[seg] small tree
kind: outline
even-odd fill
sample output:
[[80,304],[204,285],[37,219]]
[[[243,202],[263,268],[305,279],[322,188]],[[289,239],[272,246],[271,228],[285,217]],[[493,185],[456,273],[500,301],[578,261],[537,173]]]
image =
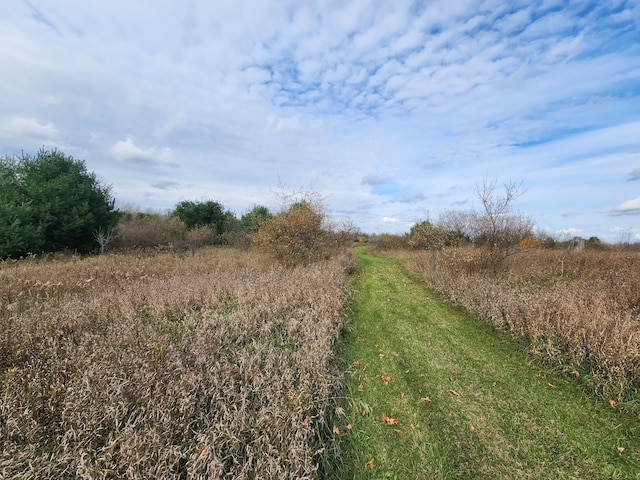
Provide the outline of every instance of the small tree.
[[257,232],[262,224],[273,217],[273,215],[266,206],[260,205],[256,205],[249,211],[241,216],[240,222],[243,230],[248,233],[252,234]]
[[100,226],[97,231],[94,232],[94,237],[99,246],[100,250],[100,254],[103,254],[106,248],[111,241],[113,234],[113,229],[105,230]]
[[223,205],[218,202],[209,200],[203,202],[183,201],[177,204],[171,215],[181,220],[189,230],[205,226],[212,228],[216,234],[220,234],[224,233],[227,220]]
[[476,193],[481,205],[480,211],[474,213],[472,217],[471,229],[474,243],[487,249],[489,254],[489,261],[494,272],[499,263],[517,250],[519,242],[532,234],[533,223],[528,217],[514,213],[512,209],[512,203],[524,193],[521,189],[521,184],[511,181],[504,185],[504,193],[499,195],[496,191],[496,180],[489,181],[485,178],[481,186],[477,186]]
[[322,254],[326,232],[323,228],[324,215],[305,200],[293,203],[291,207],[265,222],[257,233],[253,235],[253,244],[270,253],[283,264],[294,265],[314,260]]

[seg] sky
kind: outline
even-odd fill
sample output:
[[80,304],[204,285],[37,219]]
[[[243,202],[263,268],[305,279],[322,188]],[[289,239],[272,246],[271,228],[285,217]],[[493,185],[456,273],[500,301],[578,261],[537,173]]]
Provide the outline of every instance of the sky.
[[436,220],[443,211],[478,209],[477,187],[492,179],[498,187],[511,181],[522,182],[522,194],[512,209],[531,218],[538,230],[562,239],[578,235],[613,242],[640,238],[640,2],[636,0],[427,0],[423,1],[181,0],[3,0],[0,4],[0,156],[35,155],[40,148],[57,149],[85,163],[101,182],[110,186],[120,208],[167,211],[181,201],[216,200],[239,216],[259,204],[278,210],[280,191],[319,192],[335,221],[348,219],[366,233],[405,233],[416,221]]

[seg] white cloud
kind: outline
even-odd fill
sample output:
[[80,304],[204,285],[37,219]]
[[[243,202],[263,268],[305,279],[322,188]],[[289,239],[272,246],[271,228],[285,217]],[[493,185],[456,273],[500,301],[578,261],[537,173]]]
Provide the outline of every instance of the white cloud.
[[634,86],[640,73],[637,41],[640,9],[631,3],[535,2],[496,0],[436,0],[428,2],[306,2],[255,0],[250,5],[232,1],[159,3],[150,1],[86,3],[61,0],[31,7],[26,3],[0,3],[0,63],[4,69],[0,81],[0,155],[31,151],[55,145],[82,159],[111,185],[120,201],[152,208],[169,208],[179,199],[210,196],[242,212],[254,203],[267,203],[278,178],[295,187],[313,182],[316,188],[331,195],[334,204],[366,229],[403,231],[408,224],[398,219],[435,217],[444,209],[472,206],[474,186],[484,175],[525,180],[527,192],[517,206],[554,231],[569,228],[562,212],[573,211],[570,227],[604,238],[612,226],[632,227],[636,207],[625,202],[601,215],[617,199],[636,198],[640,96]]
[[136,145],[133,137],[129,136],[125,140],[117,141],[109,150],[118,160],[135,164],[146,166],[169,165],[175,165],[172,161],[172,152],[170,148],[164,148],[152,147],[144,149]]
[[625,201],[621,203],[617,206],[613,208],[602,210],[606,213],[613,215],[640,215],[640,197],[631,200]]
[[49,121],[44,122],[32,117],[23,117],[17,116],[6,119],[0,123],[0,137],[9,138],[20,138],[31,139],[37,141],[49,141],[56,138],[58,131],[54,124]]

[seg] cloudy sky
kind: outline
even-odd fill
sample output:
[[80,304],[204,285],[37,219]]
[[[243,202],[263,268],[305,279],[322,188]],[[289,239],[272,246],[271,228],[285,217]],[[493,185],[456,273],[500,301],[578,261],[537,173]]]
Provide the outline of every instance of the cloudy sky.
[[3,0],[0,4],[0,155],[35,154],[41,147],[54,148],[85,162],[103,183],[111,184],[119,205],[166,211],[182,200],[216,200],[240,215],[258,203],[276,208],[278,187],[312,189],[327,197],[329,209],[337,219],[349,217],[365,232],[406,232],[413,222],[437,218],[442,211],[477,207],[474,189],[486,179],[522,181],[525,193],[513,207],[533,218],[537,228],[560,236],[579,235],[616,241],[631,233],[640,239],[640,3],[636,0],[427,0],[423,1],[111,0]]

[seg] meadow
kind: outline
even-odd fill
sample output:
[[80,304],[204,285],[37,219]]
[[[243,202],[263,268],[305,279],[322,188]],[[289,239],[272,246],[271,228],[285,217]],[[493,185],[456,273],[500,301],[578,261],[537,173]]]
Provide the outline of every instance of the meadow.
[[312,264],[286,268],[257,253],[224,248],[205,248],[190,254],[169,252],[113,254],[87,257],[53,256],[0,263],[0,428],[0,477],[8,479],[51,478],[308,478],[330,475],[329,455],[333,440],[331,418],[335,411],[336,392],[343,380],[333,348],[344,326],[345,279],[355,263],[350,251]]
[[526,249],[505,259],[498,270],[487,269],[483,251],[468,247],[442,250],[436,253],[423,251],[402,254],[410,271],[424,279],[430,286],[456,305],[460,306],[497,328],[526,338],[531,345],[531,353],[565,371],[568,375],[582,378],[595,392],[616,403],[626,400],[630,402],[640,386],[640,256],[637,252],[611,249],[607,250]]

